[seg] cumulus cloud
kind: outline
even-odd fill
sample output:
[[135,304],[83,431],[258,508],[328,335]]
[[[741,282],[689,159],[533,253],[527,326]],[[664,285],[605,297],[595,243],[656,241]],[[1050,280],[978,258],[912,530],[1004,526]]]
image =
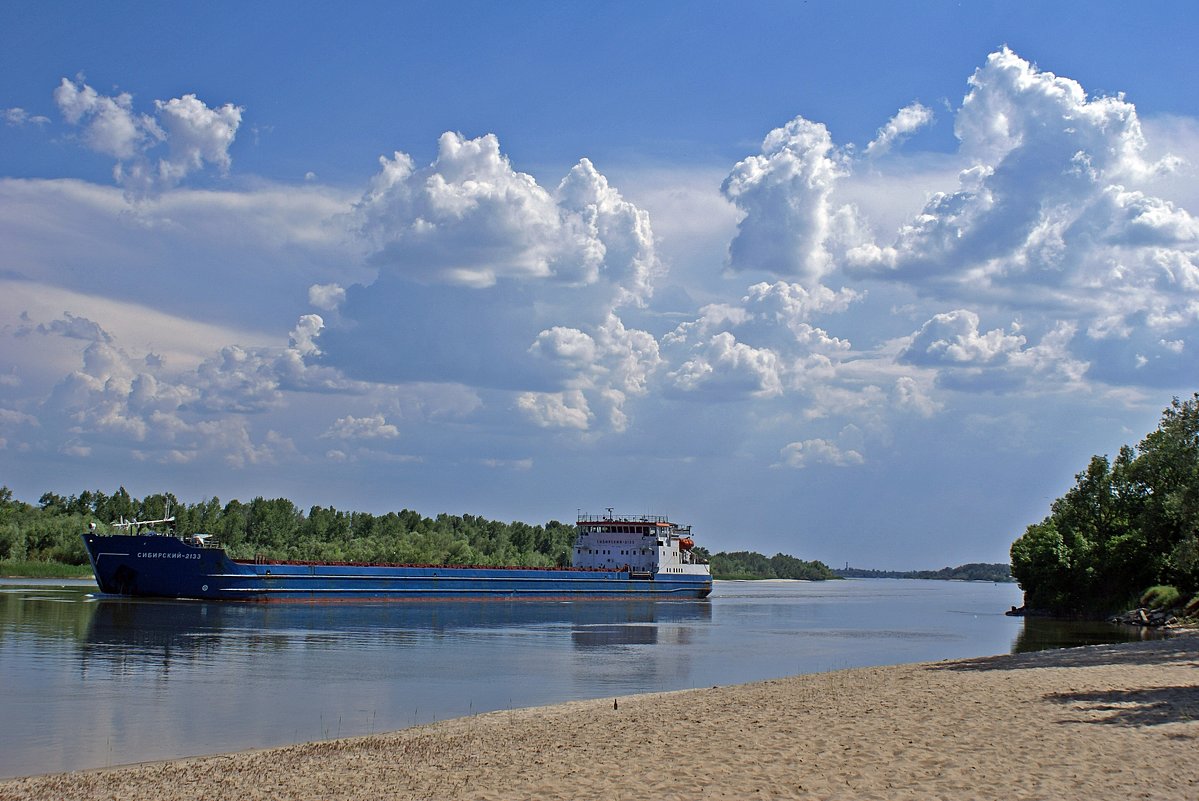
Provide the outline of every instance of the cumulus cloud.
[[900,355],[900,361],[913,364],[934,365],[950,364],[955,365],[969,364],[976,365],[1007,361],[1013,353],[1018,353],[1025,343],[1025,337],[1015,334],[1007,334],[997,329],[980,334],[978,314],[967,310],[957,310],[937,315],[922,326],[913,336],[910,344]]
[[788,348],[793,345],[802,346],[805,350],[824,353],[848,349],[849,342],[830,335],[825,331],[810,322],[816,315],[842,314],[849,309],[850,305],[862,299],[863,294],[851,289],[843,288],[837,291],[819,285],[809,290],[799,285],[780,281],[773,284],[761,283],[750,286],[742,300],[744,310],[750,315],[741,325],[743,330],[757,330],[760,336],[767,337],[766,330],[783,331],[790,335],[782,338]]
[[894,144],[932,122],[934,117],[932,110],[918,102],[914,102],[900,110],[884,127],[880,128],[875,139],[868,144],[865,152],[867,157],[878,157],[889,151]]
[[554,393],[525,392],[519,395],[516,402],[517,408],[539,427],[546,428],[564,428],[582,430],[588,429],[592,414],[584,394],[576,389],[564,392]]
[[850,350],[850,343],[811,323],[817,315],[842,314],[864,295],[846,288],[836,291],[820,285],[808,288],[796,283],[780,282],[752,284],[738,303],[711,304],[702,308],[696,320],[684,322],[663,337],[662,348],[674,367],[665,374],[672,389],[721,399],[778,397],[789,391],[806,392],[814,379],[829,380],[836,369],[835,362]]
[[586,158],[577,163],[554,193],[540,186],[530,175],[514,170],[492,133],[472,140],[451,131],[441,135],[436,161],[420,170],[404,152],[380,159],[381,169],[356,211],[359,232],[374,250],[370,261],[381,269],[418,281],[485,289],[502,279],[555,281],[570,285],[611,284],[619,302],[642,301],[652,289],[651,280],[658,267],[648,216],[620,196]]
[[382,413],[364,417],[356,417],[349,415],[338,419],[321,437],[348,440],[392,439],[399,436],[399,430],[395,425],[387,422]]
[[[1142,358],[1164,339],[1186,342],[1199,334],[1199,222],[1188,210],[1141,188],[1178,167],[1177,158],[1148,159],[1146,140],[1135,107],[1122,96],[1089,97],[1078,82],[1040,70],[1006,48],[991,54],[970,79],[970,90],[955,118],[955,131],[971,164],[960,172],[957,189],[933,193],[918,216],[902,226],[892,244],[865,243],[849,250],[845,261],[852,274],[882,278],[906,284],[925,296],[1039,315],[1047,328],[1058,320],[1083,333],[1069,345],[1076,363],[1088,363],[1091,376],[1111,380],[1145,380]],[[1161,353],[1166,373],[1177,363]],[[961,341],[942,354],[961,353]]]
[[315,284],[309,287],[308,292],[309,303],[317,308],[328,311],[334,311],[344,302],[346,294],[345,289],[336,283],[328,284]]
[[1108,241],[1131,241],[1149,229],[1184,233],[1188,222],[1160,204],[1138,197],[1139,207],[1156,206],[1156,213],[1138,217],[1116,210],[1111,195],[1118,181],[1142,178],[1169,167],[1168,163],[1150,164],[1141,156],[1146,146],[1134,106],[1118,96],[1089,99],[1078,83],[1037,69],[1007,49],[992,54],[970,80],[971,88],[954,123],[963,151],[976,161],[961,173],[957,192],[935,194],[917,218],[902,228],[893,246],[862,246],[849,255],[852,262],[875,273],[931,286],[939,282],[960,288],[967,282],[978,291],[1007,284],[1028,283],[1055,286],[1070,278],[1062,269],[1064,260],[1077,258],[1078,250],[1095,250],[1088,233],[1101,225]]
[[[65,121],[80,128],[81,141],[92,150],[115,158],[114,179],[134,197],[143,197],[178,184],[190,174],[211,163],[224,173],[231,165],[229,150],[241,121],[242,108],[229,104],[211,109],[192,93],[166,101],[155,101],[155,114],[135,113],[129,92],[107,97],[84,83],[64,78],[54,92],[54,99]],[[168,149],[165,155],[155,158],[154,153],[163,144]]]
[[891,401],[897,408],[913,411],[921,417],[929,418],[943,409],[944,404],[932,399],[929,390],[913,377],[904,375],[896,379],[891,395]]
[[606,411],[604,418],[613,431],[623,431],[628,423],[623,407],[630,396],[640,396],[647,393],[649,379],[662,364],[657,340],[646,332],[627,328],[616,314],[609,314],[608,318],[594,329],[594,335],[573,328],[558,326],[540,332],[530,351],[535,357],[552,365],[559,372],[564,382],[589,398],[588,408],[595,407]]
[[898,361],[905,364],[939,368],[938,383],[960,389],[992,389],[1025,385],[1037,378],[1041,387],[1058,390],[1078,385],[1089,365],[1070,354],[1069,344],[1077,331],[1072,324],[1060,322],[1044,336],[1038,345],[1026,347],[1027,341],[1023,335],[995,329],[982,333],[978,314],[967,310],[955,310],[948,313],[938,314],[921,326],[898,356]]
[[164,182],[176,183],[182,180],[188,173],[202,169],[205,163],[215,165],[221,172],[227,172],[231,165],[229,151],[241,121],[242,109],[229,104],[216,108],[209,108],[192,93],[166,101],[154,101],[169,150],[169,156],[159,162],[160,177]]
[[42,126],[50,122],[49,118],[41,115],[33,115],[29,113],[24,109],[19,107],[11,107],[0,110],[7,126],[18,127],[27,125]]
[[150,116],[134,114],[132,107],[132,96],[126,92],[113,97],[101,95],[89,86],[64,78],[54,92],[54,99],[63,117],[69,124],[82,126],[82,140],[89,148],[120,160],[132,159],[148,142],[155,142],[163,138],[162,131]]
[[315,341],[324,325],[324,320],[317,314],[307,314],[301,316],[289,336],[289,347],[303,356],[319,355],[320,351]]
[[763,141],[760,154],[748,157],[737,164],[722,185],[722,191],[744,214],[728,252],[728,264],[734,270],[763,270],[777,275],[795,277],[805,283],[815,283],[830,269],[832,257],[828,245],[834,231],[835,211],[830,198],[838,180],[847,174],[847,157],[835,147],[825,125],[798,117],[785,125],[770,132]]
[[623,431],[628,399],[646,392],[646,382],[661,360],[653,335],[627,327],[620,317],[624,308],[644,308],[662,271],[648,213],[625,199],[587,158],[579,161],[552,191],[512,166],[493,134],[472,139],[450,132],[441,136],[436,160],[421,169],[403,152],[381,159],[381,170],[353,211],[352,222],[378,274],[373,281],[347,287],[318,285],[310,288],[310,301],[319,308],[335,307],[337,313],[321,333],[320,361],[361,379],[394,382],[452,382],[513,392],[521,416],[539,426],[590,429],[597,424]]
[[824,464],[840,467],[859,465],[865,461],[861,453],[852,449],[842,448],[836,443],[827,439],[815,438],[790,443],[783,448],[780,454],[784,465],[793,468],[804,468]]
[[616,287],[612,305],[634,304],[640,306],[652,295],[654,280],[662,273],[648,212],[625,200],[587,158],[580,160],[560,183],[556,195],[560,206],[583,221],[590,241],[596,243],[593,247],[603,250],[600,270],[605,280]]
[[544,358],[556,361],[569,369],[576,371],[588,369],[596,360],[597,347],[594,339],[589,335],[577,329],[559,326],[539,332],[536,340],[530,349],[535,354]]
[[[47,323],[39,323],[35,327],[27,322],[19,327],[17,331],[18,336],[27,335],[34,330],[43,335],[54,334],[66,337],[88,341],[112,342],[112,336],[95,322],[85,317],[75,315],[66,310],[61,318],[54,319]],[[27,321],[29,316],[23,315],[23,320]]]
[[[63,437],[58,444],[81,458],[101,449],[123,451],[142,460],[184,463],[203,457],[218,458],[233,466],[264,464],[297,450],[293,439],[270,427],[256,435],[253,417],[285,407],[285,395],[299,393],[335,393],[349,397],[366,395],[370,388],[340,377],[332,370],[304,361],[317,352],[312,344],[320,331],[320,318],[313,314],[301,317],[291,335],[291,346],[284,348],[225,346],[193,370],[173,370],[153,354],[140,354],[124,349],[112,334],[90,320],[69,314],[60,319],[30,327],[32,333],[69,340],[86,340],[78,367],[56,383],[40,406],[38,417],[45,438]],[[346,437],[387,437],[399,432],[383,419],[344,417],[332,430]],[[0,424],[28,423],[24,417],[0,416]]]
[[684,391],[707,390],[710,397],[737,397],[745,394],[766,399],[783,393],[782,374],[783,370],[778,354],[767,348],[757,348],[738,341],[732,333],[725,331],[712,336],[687,360],[668,375],[675,386]]

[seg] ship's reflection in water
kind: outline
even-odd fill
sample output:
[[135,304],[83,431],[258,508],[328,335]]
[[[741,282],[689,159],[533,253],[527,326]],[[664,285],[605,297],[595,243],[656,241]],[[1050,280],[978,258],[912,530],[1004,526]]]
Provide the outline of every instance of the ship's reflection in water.
[[658,629],[654,627],[630,624],[620,625],[599,625],[588,628],[584,627],[573,629],[571,636],[572,644],[581,649],[624,645],[652,645],[658,642]]
[[171,659],[218,656],[221,648],[280,648],[333,640],[369,648],[414,648],[426,641],[468,636],[488,637],[514,629],[556,631],[569,628],[573,645],[578,648],[657,644],[664,629],[674,641],[690,640],[679,636],[679,625],[711,620],[711,605],[706,601],[472,602],[437,602],[305,604],[244,604],[99,598],[95,604],[81,652],[82,659],[139,663],[144,670],[169,670]]

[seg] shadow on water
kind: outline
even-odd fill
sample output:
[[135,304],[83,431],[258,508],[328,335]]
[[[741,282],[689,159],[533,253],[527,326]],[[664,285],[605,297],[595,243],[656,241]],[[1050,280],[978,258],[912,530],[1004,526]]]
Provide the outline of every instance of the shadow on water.
[[1168,635],[1156,629],[1131,626],[1100,621],[1065,620],[1049,618],[1029,617],[1024,619],[1024,625],[1013,644],[1012,653],[1023,653],[1054,649],[1128,642],[1137,642],[1161,639]]

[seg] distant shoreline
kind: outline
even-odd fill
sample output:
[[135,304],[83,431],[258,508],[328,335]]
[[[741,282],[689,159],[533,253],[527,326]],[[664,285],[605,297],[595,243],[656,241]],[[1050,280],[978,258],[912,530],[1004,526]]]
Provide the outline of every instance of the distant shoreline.
[[[1193,744],[1199,736],[1199,709],[1193,665],[1199,656],[1199,637],[1192,634],[1155,641],[908,665],[854,669],[747,684],[587,701],[485,714],[379,735],[0,782],[0,798],[15,801],[121,798],[129,801],[285,797],[296,799],[427,798],[485,799],[613,797],[626,792],[648,799],[703,798],[786,797],[792,798],[917,799],[935,795],[960,798],[1167,799],[1195,797],[1199,779]],[[1149,755],[1168,770],[1149,770],[1142,760],[1129,755]]]
[[974,581],[1005,583],[1016,583],[1016,579],[1011,574],[1010,564],[1001,563],[970,563],[953,567],[947,567],[937,570],[925,570],[901,571],[855,568],[847,566],[843,568],[833,568],[833,572],[843,578],[883,578]]

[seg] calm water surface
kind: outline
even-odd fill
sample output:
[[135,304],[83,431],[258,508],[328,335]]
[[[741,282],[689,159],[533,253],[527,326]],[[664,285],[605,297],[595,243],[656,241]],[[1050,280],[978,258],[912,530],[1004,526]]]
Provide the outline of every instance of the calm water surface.
[[1021,602],[1016,585],[900,580],[851,580],[835,582],[718,582],[709,601],[546,603],[537,602],[263,605],[97,599],[91,582],[0,580],[0,777],[70,770],[377,732],[480,712],[572,700],[735,683],[850,667],[966,657],[1123,639],[1137,634],[1116,627],[1074,626],[1005,617],[1002,611]]

